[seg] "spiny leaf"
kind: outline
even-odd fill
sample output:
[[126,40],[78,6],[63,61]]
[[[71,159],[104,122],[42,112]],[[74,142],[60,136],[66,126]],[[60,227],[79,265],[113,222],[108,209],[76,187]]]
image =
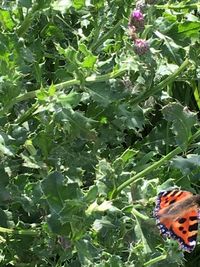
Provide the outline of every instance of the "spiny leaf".
[[162,109],[163,114],[166,120],[172,123],[172,129],[176,137],[177,144],[181,146],[182,145],[183,146],[187,145],[188,142],[191,136],[191,130],[197,121],[197,117],[196,113],[189,111],[189,109],[188,108],[184,108],[181,104],[177,103],[170,103]]
[[184,175],[188,175],[189,174],[193,171],[200,167],[200,156],[195,154],[188,154],[186,158],[179,156],[175,157],[173,161],[173,166],[176,168],[180,169],[180,170]]

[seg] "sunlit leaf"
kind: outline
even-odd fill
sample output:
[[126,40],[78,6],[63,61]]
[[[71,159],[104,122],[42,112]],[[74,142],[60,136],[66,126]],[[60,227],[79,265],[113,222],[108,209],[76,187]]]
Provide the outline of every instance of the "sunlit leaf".
[[70,0],[56,0],[55,2],[54,0],[53,7],[54,9],[59,11],[63,13],[65,13],[65,9],[66,10],[72,6],[72,1]]
[[74,0],[72,1],[73,3],[74,8],[75,6],[75,9],[81,9],[85,4],[85,0]]
[[11,30],[13,29],[15,24],[14,23],[12,19],[11,18],[10,12],[6,10],[0,10],[0,21],[1,21],[0,23],[5,30],[7,30],[5,29]]

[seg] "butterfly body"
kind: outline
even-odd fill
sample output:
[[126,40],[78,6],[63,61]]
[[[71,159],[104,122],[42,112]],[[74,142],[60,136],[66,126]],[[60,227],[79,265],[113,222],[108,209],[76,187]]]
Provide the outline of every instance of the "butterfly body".
[[200,195],[193,195],[191,192],[174,189],[173,190],[163,191],[160,192],[157,198],[156,205],[154,212],[154,217],[155,215],[157,225],[160,230],[161,234],[165,237],[170,237],[178,241],[182,249],[190,253],[194,248],[196,244],[197,235],[198,231],[199,209],[200,205]]

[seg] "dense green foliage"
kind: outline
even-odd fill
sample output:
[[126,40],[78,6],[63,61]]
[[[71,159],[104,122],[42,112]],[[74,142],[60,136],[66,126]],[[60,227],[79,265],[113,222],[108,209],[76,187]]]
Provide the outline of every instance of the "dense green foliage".
[[197,0],[185,1],[147,1],[142,8],[144,16],[144,27],[137,32],[137,37],[148,41],[149,50],[139,56],[134,48],[135,37],[131,38],[128,28],[129,18],[137,3],[130,0],[88,0],[19,0],[1,1],[0,16],[0,152],[1,156],[0,175],[0,266],[68,266],[72,267],[87,266],[103,267],[142,266],[198,266],[200,249],[198,245],[192,254],[183,254],[178,248],[177,243],[170,240],[164,241],[160,236],[152,214],[157,193],[161,190],[175,185],[195,193],[200,193],[200,130],[199,126],[200,86],[199,4]]

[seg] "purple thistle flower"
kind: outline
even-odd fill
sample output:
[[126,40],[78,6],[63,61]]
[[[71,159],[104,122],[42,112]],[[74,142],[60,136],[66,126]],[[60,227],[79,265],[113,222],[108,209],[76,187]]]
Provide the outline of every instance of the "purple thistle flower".
[[135,10],[132,12],[132,16],[133,20],[138,21],[143,21],[144,19],[144,17],[141,11],[139,10]]
[[144,16],[142,12],[138,9],[137,9],[133,11],[130,17],[130,22],[129,22],[133,27],[134,25],[137,30],[145,28],[144,27]]
[[136,39],[134,43],[135,43],[135,45],[134,49],[136,53],[136,54],[141,55],[142,55],[148,52],[149,50],[149,45],[146,40],[140,39]]

